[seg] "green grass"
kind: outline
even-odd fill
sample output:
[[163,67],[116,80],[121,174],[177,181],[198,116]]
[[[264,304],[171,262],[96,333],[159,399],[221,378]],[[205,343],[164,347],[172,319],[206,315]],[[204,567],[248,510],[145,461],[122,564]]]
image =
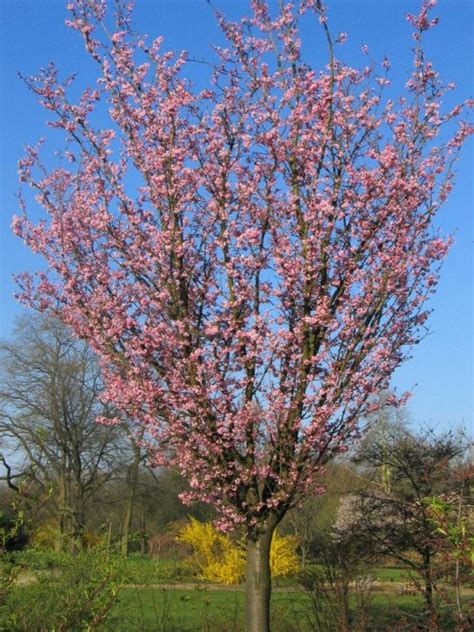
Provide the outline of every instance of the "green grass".
[[[213,590],[202,588],[187,590],[178,589],[124,588],[108,620],[107,628],[119,632],[133,630],[139,632],[241,632],[244,628],[244,594],[242,590]],[[311,604],[307,595],[300,592],[274,592],[272,596],[272,632],[311,632]],[[397,622],[405,613],[412,616],[423,611],[423,603],[420,597],[376,594],[372,606],[373,632],[387,632],[395,628]]]
[[133,555],[124,562],[124,568],[128,583],[147,585],[165,583],[192,582],[198,581],[191,571],[190,566],[185,561],[138,556]]
[[[112,632],[244,632],[244,592],[240,589],[215,590],[200,586],[191,589],[126,586],[119,590],[118,600],[112,608],[106,623],[101,629]],[[272,596],[272,632],[311,632],[311,603],[307,594],[300,592],[283,590],[274,592]],[[406,613],[410,617],[423,613],[423,602],[420,596],[402,596],[391,592],[375,594],[371,608],[371,632],[387,632],[397,629],[397,623]],[[27,604],[31,612],[35,601],[34,585],[15,588],[21,603]],[[450,624],[446,622],[445,631],[451,630]],[[0,630],[7,629],[2,627],[0,615]]]
[[[400,582],[405,583],[410,581],[410,572],[406,569],[394,567],[383,566],[367,570],[367,574],[377,580],[385,582]],[[319,564],[311,563],[305,567],[309,570],[314,569],[316,570],[321,568]]]
[[[165,583],[191,582],[195,583],[199,580],[193,575],[190,565],[183,560],[154,558],[133,553],[129,558],[123,560],[123,569],[128,583],[147,585]],[[34,572],[43,571],[47,572],[59,569],[66,563],[73,564],[77,557],[69,553],[60,553],[53,551],[44,551],[32,549],[28,549],[16,554],[16,562],[23,569]],[[111,554],[111,559],[120,559]]]
[[[189,590],[140,588],[124,588],[108,620],[108,629],[123,632],[133,630],[139,632],[239,632],[243,630],[244,616],[244,594],[242,590],[211,590],[199,587]],[[275,632],[309,632],[309,599],[305,594],[292,592],[279,592],[272,595],[272,610]]]
[[[118,600],[113,606],[106,623],[101,629],[116,632],[242,632],[244,619],[244,593],[241,587],[217,590],[198,582],[185,562],[134,555],[119,563],[120,575],[126,584],[119,589]],[[41,608],[55,609],[59,597],[68,591],[77,591],[77,581],[74,572],[64,574],[64,569],[73,569],[74,558],[68,555],[42,554],[35,551],[30,551],[20,556],[22,568],[39,581],[39,585],[29,584],[15,586],[12,594],[11,607],[21,607],[30,619],[36,611],[36,619],[40,620]],[[393,583],[393,587],[382,586],[374,596],[371,607],[371,632],[386,632],[397,629],[397,624],[405,614],[411,617],[423,613],[423,601],[421,596],[398,595],[397,583],[410,583],[410,576],[406,570],[390,567],[380,567],[372,570],[370,574],[381,582]],[[297,590],[296,579],[275,582],[276,589],[272,596],[272,632],[310,632],[312,612],[310,597],[305,593]],[[8,613],[0,606],[0,630],[9,629],[2,626],[2,617]],[[93,578],[83,577],[84,588],[93,584]],[[173,587],[173,584],[185,584],[191,583],[193,588]],[[117,558],[105,556],[106,564]],[[444,629],[451,630],[448,621]]]
[[376,579],[380,581],[387,582],[406,582],[410,581],[410,572],[404,569],[392,567],[382,567],[371,570],[370,575]]

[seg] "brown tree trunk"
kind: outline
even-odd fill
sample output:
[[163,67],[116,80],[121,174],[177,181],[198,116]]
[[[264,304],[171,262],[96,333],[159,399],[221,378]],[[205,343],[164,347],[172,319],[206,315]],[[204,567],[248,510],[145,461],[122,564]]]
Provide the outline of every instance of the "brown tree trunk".
[[145,508],[146,507],[142,506],[141,518],[140,541],[140,550],[142,555],[145,555],[147,550],[147,545],[146,522],[146,513]]
[[71,552],[75,553],[84,551],[88,547],[85,538],[85,513],[83,500],[80,500],[79,506],[75,509],[74,514],[73,532],[71,540]]
[[[459,543],[455,549],[456,558],[455,556],[455,575],[454,580],[457,608],[459,621],[462,621],[464,617],[463,614],[461,596],[461,579],[460,575],[461,571],[460,560],[460,550]],[[467,478],[463,480],[461,492],[459,495],[455,526],[458,533],[462,533],[462,514],[464,494],[467,486]]]
[[56,550],[60,552],[65,551],[69,542],[70,534],[70,516],[68,498],[68,487],[64,470],[59,473],[58,480],[58,530],[59,530],[57,543],[56,544]]
[[434,615],[433,590],[434,586],[433,585],[432,567],[431,552],[429,549],[425,549],[423,556],[423,571],[425,583],[425,602],[427,610],[430,615]]
[[120,541],[120,553],[125,557],[127,557],[129,553],[130,539],[130,533],[131,525],[133,514],[134,498],[134,494],[132,490],[129,490],[123,517],[122,520],[122,525]]
[[269,526],[264,530],[252,537],[247,538],[246,577],[246,632],[270,632],[270,606],[271,588],[270,555],[271,543],[275,526]]
[[134,510],[135,501],[138,482],[138,476],[141,459],[141,453],[140,448],[134,440],[132,440],[132,446],[134,457],[127,474],[128,493],[124,512],[122,520],[121,536],[120,541],[120,551],[123,556],[127,557],[129,553],[130,539],[130,533]]

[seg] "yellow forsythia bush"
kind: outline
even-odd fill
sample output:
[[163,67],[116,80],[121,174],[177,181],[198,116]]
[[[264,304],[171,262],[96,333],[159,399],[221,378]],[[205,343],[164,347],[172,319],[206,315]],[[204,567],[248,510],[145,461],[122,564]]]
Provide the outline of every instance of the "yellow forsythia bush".
[[[178,534],[178,540],[190,545],[193,550],[193,564],[199,572],[202,579],[213,582],[227,584],[236,584],[243,580],[245,572],[245,547],[243,542],[234,542],[227,536],[217,531],[211,523],[202,523],[191,517],[189,524]],[[275,531],[272,543],[270,555],[270,565],[272,577],[285,577],[298,571],[300,566],[296,552],[297,540],[294,536],[281,536]]]
[[286,577],[296,573],[300,570],[300,563],[296,551],[298,544],[298,540],[296,536],[282,536],[275,530],[272,541],[270,553],[270,567],[272,577]]

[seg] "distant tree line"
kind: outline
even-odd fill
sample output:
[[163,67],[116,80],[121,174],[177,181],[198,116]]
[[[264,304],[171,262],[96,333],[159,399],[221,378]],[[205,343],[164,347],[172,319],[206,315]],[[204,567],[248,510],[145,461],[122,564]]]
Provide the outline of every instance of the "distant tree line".
[[[146,456],[140,444],[141,437],[130,423],[101,399],[102,384],[100,368],[92,351],[86,344],[73,338],[70,331],[57,321],[37,315],[29,315],[18,320],[11,339],[0,344],[0,416],[1,503],[3,514],[8,515],[12,498],[28,519],[26,527],[32,540],[62,550],[80,550],[86,548],[99,538],[108,538],[126,555],[131,548],[147,552],[147,540],[171,522],[184,518],[189,514],[207,518],[209,513],[201,506],[192,509],[183,507],[177,495],[185,488],[181,478],[174,470],[151,470],[146,465]],[[97,423],[99,416],[106,423]]]

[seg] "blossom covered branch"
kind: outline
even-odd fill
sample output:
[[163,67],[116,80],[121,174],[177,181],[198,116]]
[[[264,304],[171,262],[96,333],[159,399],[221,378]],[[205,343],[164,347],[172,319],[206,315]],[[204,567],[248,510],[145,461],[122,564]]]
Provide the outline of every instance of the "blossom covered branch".
[[[436,287],[439,266],[451,241],[434,233],[431,221],[452,187],[452,164],[471,129],[460,117],[468,103],[443,114],[440,102],[447,89],[421,51],[421,34],[436,23],[428,17],[434,0],[425,1],[419,16],[409,16],[416,38],[414,67],[404,95],[396,102],[384,98],[390,64],[379,77],[371,66],[358,70],[339,61],[335,52],[346,36],[330,37],[325,8],[316,0],[284,3],[275,17],[264,0],[252,0],[252,17],[233,23],[216,13],[228,44],[219,50],[209,89],[198,91],[184,78],[188,55],[165,52],[162,37],[150,42],[132,32],[130,7],[120,6],[111,29],[103,0],[74,0],[68,25],[79,32],[101,75],[96,86],[74,104],[68,99],[68,87],[52,65],[26,82],[53,117],[51,125],[64,131],[69,166],[46,171],[41,165],[38,148],[29,148],[20,165],[20,179],[33,188],[49,219],[36,225],[25,212],[14,220],[13,230],[49,263],[49,273],[19,278],[22,300],[59,317],[92,346],[102,360],[108,399],[147,428],[153,462],[175,462],[191,484],[187,498],[209,501],[218,509],[222,527],[244,523],[249,532],[272,515],[280,519],[311,485],[327,458],[344,448],[363,416],[380,406],[378,394],[389,387],[390,376],[422,334],[428,313],[425,303]],[[321,71],[310,68],[301,55],[298,20],[314,15],[328,41],[329,62]],[[107,129],[94,124],[96,108],[105,108],[111,121]],[[443,129],[451,126],[452,134],[448,141]]]

